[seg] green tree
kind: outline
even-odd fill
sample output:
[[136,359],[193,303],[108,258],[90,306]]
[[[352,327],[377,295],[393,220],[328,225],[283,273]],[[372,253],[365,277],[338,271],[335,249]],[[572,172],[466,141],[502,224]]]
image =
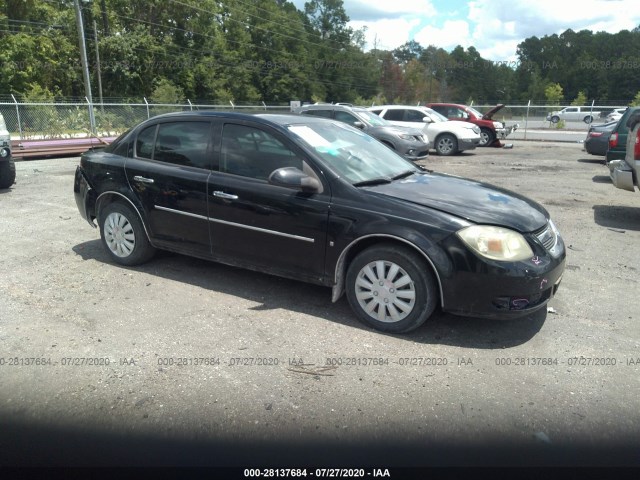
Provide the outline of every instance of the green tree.
[[574,100],[571,103],[572,106],[581,106],[585,105],[587,101],[587,97],[585,92],[583,90],[579,90],[578,94]]
[[168,79],[160,78],[150,97],[151,102],[161,104],[179,104],[185,101],[183,90]]
[[634,98],[629,104],[629,106],[640,106],[640,91],[638,91]]
[[561,85],[557,83],[555,83],[547,86],[544,90],[547,103],[551,105],[559,105],[563,97],[563,89]]

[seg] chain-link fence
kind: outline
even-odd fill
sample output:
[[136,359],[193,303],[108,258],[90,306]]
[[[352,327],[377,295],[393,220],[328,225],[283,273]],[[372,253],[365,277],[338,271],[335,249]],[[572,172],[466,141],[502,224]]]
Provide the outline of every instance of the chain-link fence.
[[155,104],[145,101],[141,103],[98,103],[62,101],[52,102],[20,102],[13,98],[13,101],[0,101],[0,112],[4,118],[8,129],[14,138],[25,139],[49,139],[80,138],[95,135],[102,137],[116,135],[148,118],[165,113],[184,111],[209,110],[241,111],[246,113],[269,112],[290,112],[290,105],[269,105],[203,104],[189,102],[178,104]]
[[[8,129],[12,136],[21,140],[79,138],[95,135],[102,137],[116,135],[146,119],[160,114],[179,111],[214,110],[228,111],[233,110],[247,113],[268,112],[276,112],[285,113],[291,110],[290,105],[240,105],[231,103],[219,104],[193,103],[189,101],[179,104],[152,104],[145,99],[139,103],[119,102],[91,103],[84,101],[29,102],[19,101],[12,96],[10,101],[3,95],[0,99],[0,112],[4,117]],[[589,125],[580,120],[564,122],[558,125],[546,120],[547,114],[565,107],[557,105],[507,105],[494,116],[494,120],[519,123],[521,135],[526,139],[528,130],[545,128],[556,132],[560,129],[571,130],[587,130]],[[617,107],[609,105],[599,106],[595,104],[581,108],[593,113],[594,122],[603,122],[607,114]],[[487,112],[494,105],[472,105],[481,112]]]

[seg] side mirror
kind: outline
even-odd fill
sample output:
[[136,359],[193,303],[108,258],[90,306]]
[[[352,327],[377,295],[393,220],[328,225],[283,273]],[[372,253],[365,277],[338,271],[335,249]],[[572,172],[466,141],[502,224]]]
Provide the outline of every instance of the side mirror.
[[353,126],[360,129],[364,129],[365,127],[364,123],[360,122],[361,121],[357,121],[355,122],[354,122]]
[[321,191],[322,187],[320,183],[317,179],[306,174],[297,168],[293,167],[284,167],[276,170],[271,173],[268,179],[269,183],[274,185],[304,191],[302,192],[315,193]]
[[422,122],[427,123],[432,123],[432,119],[428,116],[424,116],[422,119]]

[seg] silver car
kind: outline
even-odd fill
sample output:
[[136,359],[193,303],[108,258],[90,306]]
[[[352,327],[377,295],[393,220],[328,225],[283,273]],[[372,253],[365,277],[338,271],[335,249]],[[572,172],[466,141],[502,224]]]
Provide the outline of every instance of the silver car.
[[409,128],[396,126],[363,108],[340,104],[315,104],[300,107],[296,113],[321,117],[340,121],[361,129],[366,133],[372,136],[407,159],[414,161],[426,158],[429,152],[430,144],[428,139],[421,130],[414,128]]

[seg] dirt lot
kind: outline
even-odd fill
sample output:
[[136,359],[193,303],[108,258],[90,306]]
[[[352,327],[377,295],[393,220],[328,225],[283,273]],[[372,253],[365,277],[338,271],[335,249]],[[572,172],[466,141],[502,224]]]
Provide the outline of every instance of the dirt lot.
[[136,269],[111,265],[99,242],[99,234],[79,217],[71,189],[77,158],[18,162],[17,185],[0,193],[3,252],[0,263],[0,465],[221,465],[252,466],[261,464],[371,466],[430,465],[640,465],[640,333],[637,292],[640,263],[640,195],[614,189],[599,158],[582,153],[580,145],[514,141],[514,149],[481,149],[451,158],[432,157],[424,163],[437,170],[488,181],[534,198],[549,210],[568,246],[567,270],[551,310],[518,320],[501,322],[439,314],[413,334],[393,337],[370,330],[358,323],[344,300],[331,304],[330,290],[167,253]]

